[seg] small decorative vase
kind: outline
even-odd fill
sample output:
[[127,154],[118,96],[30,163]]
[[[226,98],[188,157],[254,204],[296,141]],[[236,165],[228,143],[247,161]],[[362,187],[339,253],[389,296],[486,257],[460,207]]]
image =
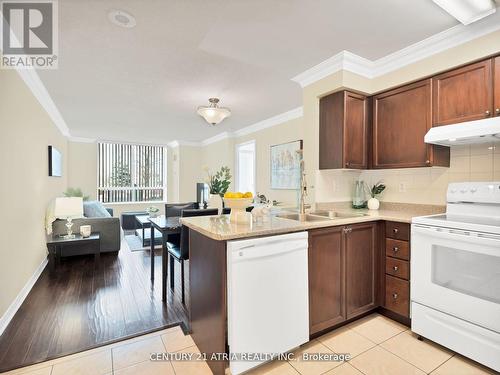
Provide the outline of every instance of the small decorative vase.
[[373,197],[368,200],[368,209],[371,210],[378,210],[380,206],[380,203],[378,199]]
[[223,204],[222,198],[217,194],[210,194],[209,197],[208,204],[208,208],[217,208],[218,210],[218,214],[222,214]]

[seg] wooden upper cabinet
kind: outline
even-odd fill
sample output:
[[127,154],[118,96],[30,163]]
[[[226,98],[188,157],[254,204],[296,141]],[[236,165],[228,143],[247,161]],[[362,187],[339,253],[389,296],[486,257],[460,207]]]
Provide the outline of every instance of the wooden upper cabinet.
[[493,90],[492,59],[483,61],[452,70],[436,76],[432,78],[433,86],[433,125],[438,126],[468,121],[483,119],[492,116],[493,112]]
[[335,227],[331,228],[323,229],[309,231],[309,260],[308,264],[309,270],[309,297],[310,335],[319,332],[344,321],[344,253],[342,243],[343,236],[342,227]]
[[346,318],[349,319],[371,310],[377,306],[377,288],[378,290],[377,278],[378,274],[377,270],[378,264],[376,232],[377,226],[373,223],[365,223],[346,227],[345,235],[346,289]]
[[494,109],[495,113],[493,113],[497,116],[500,116],[500,57],[496,57],[494,60]]
[[369,125],[369,99],[365,96],[347,91],[342,91],[326,96],[320,100],[320,126],[319,159],[320,169],[339,169],[343,168],[356,169],[364,169],[368,168],[368,147]]
[[373,99],[373,168],[396,168],[421,167],[437,165],[442,166],[449,166],[449,148],[440,146],[432,146],[424,143],[424,136],[432,125],[432,107],[431,80],[428,79],[375,95]]

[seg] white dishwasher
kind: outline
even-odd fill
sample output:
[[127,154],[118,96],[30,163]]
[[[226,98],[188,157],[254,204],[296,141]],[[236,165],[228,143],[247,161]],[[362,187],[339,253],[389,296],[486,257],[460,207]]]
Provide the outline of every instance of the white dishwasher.
[[[309,340],[308,263],[308,236],[307,231],[289,234],[244,240],[232,241],[227,242],[228,332],[229,351],[232,356],[283,353],[299,346]],[[251,361],[235,360],[230,357],[230,370],[233,375],[239,374],[265,362],[260,360]]]

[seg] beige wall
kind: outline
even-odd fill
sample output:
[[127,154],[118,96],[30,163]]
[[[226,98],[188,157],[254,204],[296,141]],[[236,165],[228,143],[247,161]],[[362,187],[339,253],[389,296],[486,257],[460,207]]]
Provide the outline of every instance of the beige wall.
[[[0,160],[0,173],[2,180],[0,187],[0,205],[2,212],[0,219],[0,227],[2,231],[0,238],[0,316],[2,316],[45,258],[47,253],[45,243],[44,220],[46,208],[51,199],[62,194],[66,188],[68,155],[66,140],[52,122],[47,114],[15,71],[7,70],[0,70]],[[48,145],[53,145],[61,152],[63,159],[63,177],[48,177]]]
[[196,201],[196,183],[203,181],[201,163],[201,151],[199,147],[187,146],[180,145],[179,150],[178,170],[179,182],[178,184],[179,188],[178,198],[175,202],[181,202]]
[[68,187],[77,188],[82,189],[84,195],[88,195],[93,200],[97,199],[97,143],[88,143],[74,142],[70,141],[68,144]]

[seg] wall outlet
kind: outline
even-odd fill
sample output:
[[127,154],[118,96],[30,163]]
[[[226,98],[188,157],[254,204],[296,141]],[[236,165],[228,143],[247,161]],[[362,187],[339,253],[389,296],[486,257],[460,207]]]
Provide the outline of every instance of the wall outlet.
[[399,185],[399,192],[403,193],[406,192],[407,188],[406,182],[400,182]]

